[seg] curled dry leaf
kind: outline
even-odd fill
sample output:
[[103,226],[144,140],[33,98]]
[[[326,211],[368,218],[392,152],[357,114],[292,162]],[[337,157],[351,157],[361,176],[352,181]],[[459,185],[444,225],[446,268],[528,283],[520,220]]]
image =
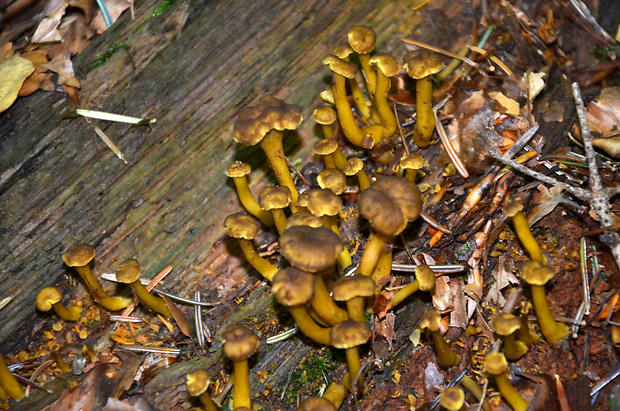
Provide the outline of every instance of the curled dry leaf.
[[65,84],[72,87],[79,88],[81,87],[79,80],[75,77],[74,73],[73,64],[70,58],[71,53],[68,50],[57,56],[51,61],[44,65],[45,68],[51,70],[59,75],[58,84]]
[[31,61],[24,58],[17,54],[0,63],[0,113],[10,107],[17,97],[20,90],[25,80],[34,72],[35,68]]
[[618,129],[620,124],[620,88],[616,87],[611,87],[602,90],[598,97],[588,105],[587,112],[587,122],[592,132],[605,134]]
[[51,0],[47,5],[43,13],[44,17],[39,24],[32,38],[32,43],[60,42],[63,38],[57,28],[60,23],[68,4],[68,0]]
[[[113,22],[117,20],[122,13],[130,7],[130,0],[106,0],[105,3],[107,7]],[[93,19],[90,24],[90,27],[98,33],[96,34],[100,34],[108,28],[103,18],[103,16],[100,10],[97,10]]]

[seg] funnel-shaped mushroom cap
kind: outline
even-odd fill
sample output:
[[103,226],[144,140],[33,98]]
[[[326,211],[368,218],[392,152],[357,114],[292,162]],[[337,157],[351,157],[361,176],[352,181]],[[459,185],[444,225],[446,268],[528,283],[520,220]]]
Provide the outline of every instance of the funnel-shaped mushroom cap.
[[370,58],[370,64],[376,64],[378,68],[382,71],[384,75],[388,77],[392,77],[396,75],[399,70],[399,66],[397,62],[393,56],[389,54],[385,53],[378,53]]
[[66,265],[70,267],[78,267],[85,266],[90,263],[93,259],[95,254],[95,250],[92,246],[85,244],[81,244],[72,247],[63,254],[63,259]]
[[371,52],[374,47],[376,43],[376,34],[372,28],[368,26],[356,26],[351,29],[348,34],[348,41],[350,45],[354,51],[360,54],[367,54]]
[[36,308],[41,311],[49,311],[52,307],[56,303],[60,302],[61,298],[61,294],[57,288],[53,287],[45,287],[39,291],[35,301]]
[[334,284],[332,296],[335,301],[347,301],[355,297],[368,297],[374,295],[375,292],[376,284],[373,278],[363,275],[352,275],[354,276],[343,277],[337,280]]
[[443,64],[439,56],[435,53],[430,53],[421,50],[418,50],[407,53],[403,58],[405,71],[406,70],[411,78],[416,79],[420,79],[439,72],[442,68]]
[[424,165],[424,159],[421,155],[413,153],[414,154],[407,154],[403,156],[400,162],[400,167],[403,169],[412,169],[417,170],[421,169]]
[[256,237],[259,231],[259,226],[255,219],[241,212],[239,212],[226,217],[224,224],[226,232],[230,237],[240,239],[251,240]]
[[303,401],[297,409],[297,411],[337,411],[337,408],[329,401],[323,398],[319,397],[309,397]]
[[276,274],[272,281],[272,289],[279,303],[287,307],[305,304],[310,301],[314,294],[314,287],[315,277],[311,274],[292,267],[287,267]]
[[355,157],[348,159],[346,164],[343,170],[343,173],[348,176],[352,176],[359,172],[361,170],[362,170],[364,165],[362,160],[356,157]]
[[445,390],[441,395],[440,401],[440,405],[450,411],[456,411],[460,410],[463,406],[465,397],[464,393],[462,389],[458,387],[450,387]]
[[334,153],[338,148],[338,144],[335,140],[331,139],[321,139],[314,144],[314,153],[323,156],[328,155]]
[[258,144],[269,131],[273,129],[282,131],[287,129],[292,130],[297,128],[303,119],[301,109],[297,106],[284,103],[282,100],[270,96],[266,96],[259,100],[256,106],[247,107],[241,110],[239,114],[239,118],[234,127],[234,140],[242,144],[250,146]]
[[205,392],[210,382],[210,377],[207,371],[202,369],[198,369],[187,374],[186,377],[187,390],[189,395],[194,396],[198,396]]
[[528,260],[525,264],[523,269],[521,273],[521,277],[529,284],[534,285],[545,285],[554,275],[553,269],[543,265],[539,262],[534,260]]
[[322,189],[329,189],[337,195],[342,194],[346,188],[346,177],[340,170],[336,169],[325,169],[320,172],[317,178],[317,182]]
[[355,78],[357,74],[358,70],[357,66],[354,64],[341,59],[335,56],[328,56],[323,60],[323,64],[331,69],[331,71],[346,78]]
[[502,374],[506,370],[507,366],[507,361],[504,355],[498,352],[492,352],[487,354],[485,358],[485,367],[487,371],[491,374],[495,375]]
[[283,209],[289,205],[291,201],[291,193],[289,188],[284,186],[268,186],[263,189],[259,195],[258,201],[260,206],[263,210]]
[[295,226],[308,226],[316,228],[323,226],[323,221],[321,218],[309,213],[301,212],[293,214],[287,218],[286,227],[287,228]]
[[431,268],[428,265],[424,264],[419,266],[415,269],[416,277],[419,283],[420,290],[427,292],[433,292],[435,288],[436,280],[435,275]]
[[124,283],[129,284],[138,281],[140,274],[141,268],[139,262],[135,259],[129,259],[118,266],[116,270],[116,276],[118,281]]
[[523,210],[523,206],[521,202],[520,198],[517,197],[512,200],[505,206],[503,210],[506,215],[510,217],[514,217],[517,213]]
[[242,326],[233,326],[221,335],[224,342],[223,352],[226,356],[233,361],[241,361],[247,359],[255,352],[258,347],[260,340],[258,336],[253,331],[246,327]]
[[389,176],[382,178],[371,184],[369,188],[361,192],[358,199],[358,203],[360,214],[369,220],[376,231],[387,236],[395,236],[401,233],[406,227],[409,222],[415,220],[419,217],[421,210],[421,199],[419,191],[416,185],[405,179]]
[[432,332],[437,332],[440,330],[441,318],[440,312],[433,308],[431,308],[424,314],[421,316],[419,324],[420,328],[424,329],[425,328]]
[[316,122],[321,125],[328,125],[333,123],[336,121],[337,117],[336,111],[332,107],[324,106],[316,109],[313,113],[313,116]]
[[330,331],[330,335],[333,347],[345,349],[364,344],[372,337],[372,331],[370,325],[365,322],[359,322],[351,320],[349,320],[335,324]]
[[511,314],[507,313],[502,313],[495,317],[493,324],[496,334],[503,336],[507,336],[518,330],[521,326],[521,322],[519,318]]
[[236,178],[245,176],[251,172],[251,166],[248,164],[240,161],[236,161],[227,166],[226,171],[226,175],[231,178]]
[[308,210],[314,215],[320,217],[325,216],[336,216],[342,207],[343,203],[341,198],[328,189],[313,189],[308,191]]
[[292,226],[283,231],[279,239],[279,243],[285,258],[295,267],[312,273],[324,270],[335,265],[337,257],[343,250],[344,246],[342,241],[339,236],[329,229],[322,227],[315,228],[306,226]]

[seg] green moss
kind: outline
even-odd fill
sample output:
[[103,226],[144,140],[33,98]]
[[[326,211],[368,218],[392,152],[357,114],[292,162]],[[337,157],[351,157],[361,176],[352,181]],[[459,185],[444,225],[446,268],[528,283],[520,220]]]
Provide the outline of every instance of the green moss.
[[334,353],[330,346],[309,354],[309,355],[302,360],[291,376],[287,387],[285,397],[294,399],[303,391],[310,393],[314,396],[320,386],[325,383],[328,371],[336,367],[337,363],[334,358]]
[[[94,61],[90,66],[90,70],[89,71],[97,68],[108,62],[113,55],[118,51],[121,50],[125,51],[130,58],[129,50],[125,42],[121,42],[113,46],[106,52],[102,54],[97,55]],[[133,59],[132,64],[133,66]]]

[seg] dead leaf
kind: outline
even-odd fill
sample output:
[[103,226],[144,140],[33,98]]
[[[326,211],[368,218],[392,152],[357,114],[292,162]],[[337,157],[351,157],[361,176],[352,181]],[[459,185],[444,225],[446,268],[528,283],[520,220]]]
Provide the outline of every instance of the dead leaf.
[[22,57],[31,61],[35,68],[35,73],[41,73],[47,71],[47,69],[43,67],[48,61],[47,53],[46,49],[38,48],[36,50],[22,54]]
[[27,96],[33,93],[38,90],[41,86],[41,84],[47,77],[52,75],[47,73],[34,73],[27,78],[19,92],[19,96]]
[[69,51],[65,51],[65,52],[59,55],[52,60],[48,63],[43,66],[59,75],[58,84],[65,84],[77,88],[81,87],[79,80],[75,77],[74,73],[73,64],[70,58],[71,54]]
[[564,183],[560,183],[548,189],[545,185],[541,184],[538,186],[539,194],[534,196],[533,204],[530,212],[527,217],[528,223],[531,226],[550,213],[561,203],[567,201],[562,197],[562,193],[566,186]]
[[467,326],[469,317],[467,311],[466,303],[466,299],[465,295],[463,291],[463,281],[460,277],[451,281],[451,286],[452,292],[454,296],[453,302],[454,310],[450,314],[450,327],[459,327],[464,330]]
[[191,337],[191,332],[188,321],[182,311],[174,304],[172,300],[164,295],[160,295],[171,312],[174,319],[177,325],[183,334],[188,337]]
[[453,304],[453,298],[450,287],[449,283],[450,279],[446,276],[436,278],[436,288],[435,293],[432,298],[434,307],[441,312],[445,312],[451,308]]
[[516,117],[520,115],[520,107],[518,102],[506,96],[501,92],[492,92],[488,95],[495,100],[503,107],[506,109],[506,114]]
[[81,9],[85,17],[85,21],[90,21],[92,16],[94,5],[94,1],[92,0],[69,0],[69,6],[72,7]]
[[618,129],[620,124],[620,88],[616,87],[611,87],[602,90],[598,97],[588,105],[587,112],[587,121],[592,132],[605,134]]
[[594,146],[603,150],[612,157],[616,158],[620,157],[620,137],[611,137],[607,138],[594,139],[593,142]]
[[395,337],[394,324],[395,320],[395,316],[392,312],[388,312],[385,317],[386,318],[380,319],[375,316],[375,332],[379,335],[385,338],[385,339],[388,344],[388,349],[391,350],[392,346],[392,342]]
[[544,111],[543,116],[543,120],[547,122],[563,122],[563,119],[565,110],[564,105],[557,101],[553,101],[555,102],[550,103],[546,110]]
[[35,70],[34,65],[28,60],[22,57],[18,54],[16,54],[11,57],[0,64],[0,112],[2,112],[11,106],[17,97],[20,90],[24,82]]
[[527,72],[524,76],[526,79],[528,86],[528,100],[533,101],[540,92],[544,89],[545,85],[544,78],[547,73],[541,72],[536,73],[532,72]]
[[43,13],[44,17],[39,24],[32,38],[32,43],[60,42],[63,38],[57,28],[60,23],[68,4],[68,0],[50,0]]
[[[115,22],[120,16],[123,12],[129,8],[131,4],[129,0],[104,0],[110,14],[112,21]],[[96,10],[95,15],[90,24],[90,26],[97,34],[101,34],[103,31],[107,30],[108,27],[103,18],[102,12],[98,9]]]
[[380,319],[384,318],[386,314],[391,307],[391,303],[394,293],[394,292],[383,290],[380,294],[375,297],[373,304],[373,312],[377,314]]
[[72,13],[64,17],[59,27],[59,31],[63,39],[63,43],[66,49],[70,51],[74,54],[78,54],[80,52],[90,43],[91,31],[82,13]]

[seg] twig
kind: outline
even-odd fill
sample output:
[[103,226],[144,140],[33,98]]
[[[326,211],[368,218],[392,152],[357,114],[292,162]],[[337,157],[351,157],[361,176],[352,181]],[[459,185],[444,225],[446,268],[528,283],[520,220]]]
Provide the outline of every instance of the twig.
[[410,44],[438,53],[460,60],[473,67],[478,67],[478,64],[466,57],[460,56],[460,55],[428,44],[414,40],[405,38],[401,40],[408,44]]

